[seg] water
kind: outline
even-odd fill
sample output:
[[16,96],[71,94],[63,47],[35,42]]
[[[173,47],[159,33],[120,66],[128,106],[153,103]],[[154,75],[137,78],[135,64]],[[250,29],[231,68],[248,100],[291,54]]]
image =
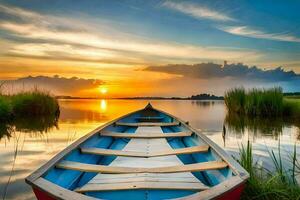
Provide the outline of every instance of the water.
[[[148,102],[143,100],[60,100],[61,114],[58,122],[53,119],[26,119],[18,120],[13,126],[0,125],[0,195],[2,199],[34,199],[34,196],[29,185],[25,184],[24,178],[60,151],[77,139],[101,125],[115,118],[137,109],[143,108]],[[298,143],[300,133],[299,129],[296,125],[287,122],[274,120],[270,121],[245,119],[238,118],[226,117],[226,110],[222,101],[195,101],[162,100],[158,101],[150,101],[154,106],[181,118],[189,123],[194,127],[201,130],[205,134],[231,154],[237,157],[237,152],[240,144],[248,140],[252,141],[254,146],[257,157],[264,166],[270,165],[268,150],[277,148],[279,139],[284,152],[291,152],[293,148],[294,143]],[[226,135],[221,135],[224,123],[226,127]]]

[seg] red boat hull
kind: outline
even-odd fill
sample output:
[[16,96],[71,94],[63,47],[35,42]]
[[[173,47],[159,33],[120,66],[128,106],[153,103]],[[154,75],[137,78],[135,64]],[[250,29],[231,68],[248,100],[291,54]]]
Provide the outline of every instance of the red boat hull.
[[[217,198],[219,200],[239,200],[243,191],[244,187],[244,183],[236,188],[228,192]],[[36,188],[33,189],[33,190],[38,200],[55,200],[57,199],[53,197],[48,194],[47,193],[40,190]]]
[[33,190],[38,200],[56,200],[56,199],[49,195],[47,193],[36,188],[33,188]]
[[245,184],[241,184],[243,185],[240,185],[236,188],[224,194],[220,197],[219,196],[218,200],[239,200],[243,191]]

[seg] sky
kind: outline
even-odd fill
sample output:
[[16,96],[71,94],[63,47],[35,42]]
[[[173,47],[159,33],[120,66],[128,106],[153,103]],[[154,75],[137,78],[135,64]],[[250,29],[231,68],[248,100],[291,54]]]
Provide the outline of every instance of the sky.
[[210,93],[221,95],[229,88],[243,86],[247,88],[254,87],[268,87],[281,86],[286,92],[300,91],[300,41],[300,1],[294,0],[283,1],[277,0],[199,0],[195,1],[159,0],[140,1],[136,0],[116,0],[112,1],[92,0],[87,1],[79,0],[28,0],[24,1],[10,0],[0,0],[0,80],[5,83],[2,89],[9,93],[34,87],[39,87],[56,95],[88,96],[96,97],[159,96],[188,96],[201,93]]

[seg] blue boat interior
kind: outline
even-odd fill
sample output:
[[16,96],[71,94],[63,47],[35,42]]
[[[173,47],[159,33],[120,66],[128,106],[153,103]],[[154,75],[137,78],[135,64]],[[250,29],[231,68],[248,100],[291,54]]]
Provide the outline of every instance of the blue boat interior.
[[[62,160],[69,161],[74,161],[83,163],[103,165],[109,165],[117,156],[111,156],[95,155],[81,152],[80,147],[92,147],[118,150],[122,150],[130,140],[126,138],[116,138],[108,136],[102,136],[99,134],[94,134],[65,156]],[[87,192],[83,194],[90,196],[103,199],[111,199],[115,200],[124,198],[128,199],[147,199],[151,200],[177,198],[193,194],[198,191],[180,190],[151,190],[138,189],[134,190],[121,190],[113,191]],[[76,171],[76,170],[63,169],[52,167],[48,172],[44,174],[43,178],[59,186],[72,191],[77,188],[82,186],[89,182],[97,173]],[[120,119],[118,122],[125,122],[129,123],[142,122],[173,122],[177,120],[162,112],[155,110],[151,107],[136,112]],[[193,172],[193,175],[206,185],[212,187],[235,175],[233,174],[231,169],[227,167],[219,170],[210,170],[199,172]],[[186,154],[182,155],[177,155],[180,160],[185,164],[199,163],[209,161],[221,160],[220,156],[211,148],[207,152]],[[191,136],[187,137],[167,138],[168,144],[174,149],[204,145],[208,145],[197,134],[193,133]],[[122,133],[129,133],[134,134],[137,128],[133,126],[120,126],[114,123],[102,129],[105,131],[110,131]],[[164,134],[186,131],[190,131],[183,123],[175,126],[166,126],[161,127]]]

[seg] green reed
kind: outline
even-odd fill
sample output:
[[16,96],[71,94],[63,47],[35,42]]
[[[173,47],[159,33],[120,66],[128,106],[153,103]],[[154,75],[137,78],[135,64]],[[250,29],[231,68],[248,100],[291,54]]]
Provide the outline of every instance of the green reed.
[[278,149],[278,156],[275,155],[274,151],[269,151],[269,152],[275,171],[271,171],[262,167],[258,167],[257,163],[254,162],[253,155],[252,146],[249,140],[246,147],[242,145],[240,149],[240,158],[234,158],[249,172],[250,176],[247,182],[245,189],[242,195],[242,199],[251,200],[257,199],[262,200],[268,200],[295,199],[300,199],[300,188],[295,178],[296,175],[299,175],[299,171],[296,170],[298,161],[297,158],[296,145],[294,151],[290,156],[290,162],[292,166],[290,170],[285,170],[283,163],[283,159],[281,153],[280,146],[279,142]]
[[19,93],[11,97],[12,106],[13,112],[15,116],[23,116],[27,115],[32,116],[43,116],[52,115],[54,116],[59,114],[59,108],[58,101],[48,93],[36,90],[32,91]]
[[10,102],[7,97],[4,96],[0,94],[0,122],[6,122],[11,120],[12,116],[12,110]]
[[246,93],[246,92],[244,88],[233,88],[225,93],[224,100],[226,106],[229,111],[230,112],[242,114],[245,112]]
[[17,94],[13,95],[4,95],[0,93],[0,122],[7,122],[12,120],[16,118],[25,117],[33,117],[46,116],[44,117],[53,116],[59,116],[60,111],[59,106],[57,99],[46,92],[40,91],[36,89],[35,90],[26,92],[21,92]]
[[235,88],[230,90],[226,92],[224,98],[225,104],[229,112],[233,113],[242,114],[249,116],[275,117],[282,116],[300,115],[300,105],[299,101],[295,101],[287,99],[284,99],[283,93],[281,88],[275,87],[276,88],[264,89],[260,89],[256,88],[248,90],[247,91],[243,88]]

